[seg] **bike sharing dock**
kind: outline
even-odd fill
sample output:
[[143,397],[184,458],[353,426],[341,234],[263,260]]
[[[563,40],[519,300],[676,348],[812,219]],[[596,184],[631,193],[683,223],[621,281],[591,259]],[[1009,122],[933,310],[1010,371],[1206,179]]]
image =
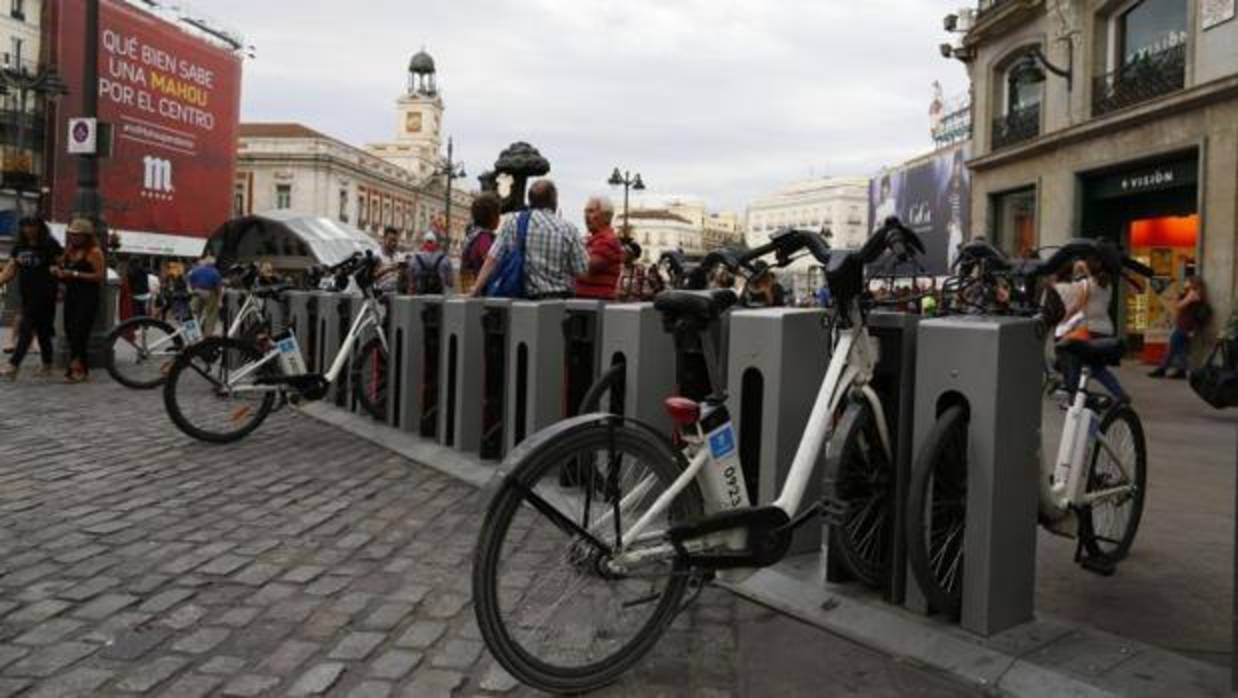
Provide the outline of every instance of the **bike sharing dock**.
[[[881,349],[874,384],[891,424],[894,460],[885,560],[877,579],[855,580],[830,544],[830,527],[807,525],[796,532],[792,556],[730,588],[734,592],[896,658],[924,664],[1003,696],[1232,696],[1229,669],[1090,627],[1086,618],[1059,619],[1036,611],[1037,497],[1041,447],[1040,341],[1030,321],[1005,318],[947,318],[921,321],[915,316],[874,312],[868,324]],[[703,344],[673,340],[651,304],[606,305],[585,301],[515,302],[433,297],[394,297],[388,311],[390,351],[386,413],[381,421],[368,417],[347,398],[308,405],[305,412],[481,488],[491,481],[504,457],[540,428],[578,412],[588,387],[614,365],[621,376],[600,406],[669,429],[661,398],[676,393],[690,396],[725,381],[745,478],[755,504],[770,501],[779,491],[828,362],[829,335],[823,311],[802,309],[733,310],[714,338],[722,369],[714,377],[703,367]],[[961,399],[971,411],[962,612],[957,623],[931,614],[907,567],[902,518],[912,460],[942,408]],[[285,317],[307,341],[307,357],[332,356],[327,347],[347,324],[353,300],[340,294],[290,292]],[[1229,610],[1216,608],[1215,623],[1224,624]]]

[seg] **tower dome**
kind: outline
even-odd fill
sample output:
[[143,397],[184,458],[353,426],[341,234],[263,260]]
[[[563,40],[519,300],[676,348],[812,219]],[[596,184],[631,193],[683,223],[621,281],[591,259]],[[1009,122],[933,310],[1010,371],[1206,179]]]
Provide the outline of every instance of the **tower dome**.
[[436,72],[434,60],[423,48],[411,58],[409,66],[409,72],[418,75],[430,75]]

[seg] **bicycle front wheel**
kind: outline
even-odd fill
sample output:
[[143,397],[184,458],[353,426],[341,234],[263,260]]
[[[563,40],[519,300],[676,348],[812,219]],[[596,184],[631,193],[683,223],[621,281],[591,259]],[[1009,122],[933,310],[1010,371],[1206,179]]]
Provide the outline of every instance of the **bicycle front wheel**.
[[[607,563],[617,535],[641,518],[681,472],[673,453],[656,438],[632,428],[600,420],[577,425],[530,452],[515,467],[491,503],[474,556],[473,595],[479,628],[493,656],[514,677],[533,688],[556,693],[581,693],[610,684],[648,652],[676,616],[692,573],[681,556],[661,557],[621,573]],[[693,482],[655,519],[648,532],[663,532],[673,524],[701,515],[701,494]],[[586,478],[562,486],[561,470],[578,468],[582,460],[589,463]]]
[[253,369],[252,364],[263,357],[256,344],[235,338],[210,337],[190,347],[182,353],[169,372],[163,395],[166,409],[173,423],[183,432],[199,440],[214,443],[227,443],[237,441],[255,430],[271,412],[275,399],[275,393],[252,391],[260,377],[269,374],[269,367]]
[[351,375],[354,393],[358,402],[364,411],[373,418],[380,421],[385,419],[387,410],[388,372],[388,357],[387,352],[381,340],[376,337],[371,339],[362,346],[353,360]]
[[881,441],[876,416],[866,399],[848,405],[836,428],[827,451],[831,454],[825,479],[832,484],[833,496],[845,511],[842,522],[829,528],[829,543],[831,554],[837,554],[844,567],[859,581],[870,588],[881,588],[887,583],[889,576],[892,530],[893,470]]
[[1146,489],[1146,447],[1142,425],[1136,413],[1129,406],[1121,405],[1110,410],[1101,418],[1098,434],[1108,443],[1108,450],[1096,439],[1090,457],[1086,492],[1090,494],[1116,491],[1112,496],[1104,496],[1079,510],[1079,535],[1090,556],[1112,564],[1120,561],[1128,555],[1141,519]]
[[163,383],[169,370],[184,346],[184,341],[171,325],[152,317],[137,317],[117,325],[106,337],[106,345],[109,349],[106,353],[105,368],[114,380],[128,388],[140,390],[154,389]]
[[944,411],[933,426],[912,470],[907,509],[907,556],[912,573],[932,608],[952,617],[957,617],[961,611],[967,488],[968,414],[962,405],[954,405]]

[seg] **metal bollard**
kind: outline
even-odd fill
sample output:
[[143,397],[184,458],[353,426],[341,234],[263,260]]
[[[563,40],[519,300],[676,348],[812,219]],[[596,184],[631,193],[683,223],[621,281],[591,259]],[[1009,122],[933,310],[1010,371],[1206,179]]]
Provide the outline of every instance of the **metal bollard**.
[[[1033,619],[1037,522],[1038,479],[1040,472],[1041,374],[1042,339],[1038,337],[1036,322],[1027,319],[959,316],[920,322],[917,340],[914,451],[919,453],[939,414],[949,405],[961,401],[970,408],[961,626],[986,637]],[[912,577],[908,583],[907,605],[918,610],[924,609],[924,600]]]
[[475,403],[481,398],[484,373],[483,350],[484,341],[481,320],[486,301],[482,299],[451,298],[444,301],[442,313],[442,339],[439,384],[439,412],[438,441],[443,445],[467,452],[479,452],[481,439],[481,412]]
[[654,308],[652,303],[608,305],[604,310],[603,340],[602,345],[603,369],[620,362],[626,364],[622,413],[665,431],[670,432],[671,423],[663,408],[663,401],[676,391],[673,361],[667,359],[673,356],[674,347],[671,335],[664,330],[661,315]]
[[[308,368],[311,372],[315,370],[315,357],[317,342],[317,298],[314,293],[302,291],[291,291],[287,294],[289,310],[287,325],[291,327],[302,347],[302,351],[306,359]],[[279,326],[273,324],[273,328],[278,330]]]
[[602,363],[601,340],[604,302],[593,300],[570,300],[565,303],[563,322],[563,409],[560,417],[571,417],[579,414],[582,400],[599,375]]
[[[738,429],[738,445],[746,486],[754,504],[767,504],[777,499],[790,468],[830,359],[830,335],[824,323],[824,310],[773,308],[757,310],[736,310],[730,316],[728,377],[729,393],[728,408]],[[791,551],[797,553],[821,551],[823,538],[823,525],[806,524],[794,533]],[[821,479],[814,477],[805,493],[805,504],[811,504],[821,497]]]
[[565,378],[564,343],[565,301],[546,301],[541,302],[514,302],[510,307],[507,340],[507,383],[505,452],[509,452],[531,434],[563,418],[563,399]]
[[505,398],[507,379],[509,316],[512,303],[511,299],[487,299],[481,318],[483,350],[483,370],[482,391],[480,396],[481,416],[481,436],[479,454],[482,459],[493,460],[501,459],[505,451],[506,409]]

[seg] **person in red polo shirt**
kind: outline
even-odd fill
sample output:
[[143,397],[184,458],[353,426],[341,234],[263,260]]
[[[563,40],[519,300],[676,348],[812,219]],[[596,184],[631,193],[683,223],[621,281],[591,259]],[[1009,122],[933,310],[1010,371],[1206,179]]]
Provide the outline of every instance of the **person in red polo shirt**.
[[622,246],[611,225],[614,215],[613,205],[606,197],[591,197],[586,204],[584,212],[586,226],[590,234],[586,242],[586,249],[588,256],[588,271],[577,278],[576,297],[605,300],[614,300],[618,281],[622,269],[624,254]]

